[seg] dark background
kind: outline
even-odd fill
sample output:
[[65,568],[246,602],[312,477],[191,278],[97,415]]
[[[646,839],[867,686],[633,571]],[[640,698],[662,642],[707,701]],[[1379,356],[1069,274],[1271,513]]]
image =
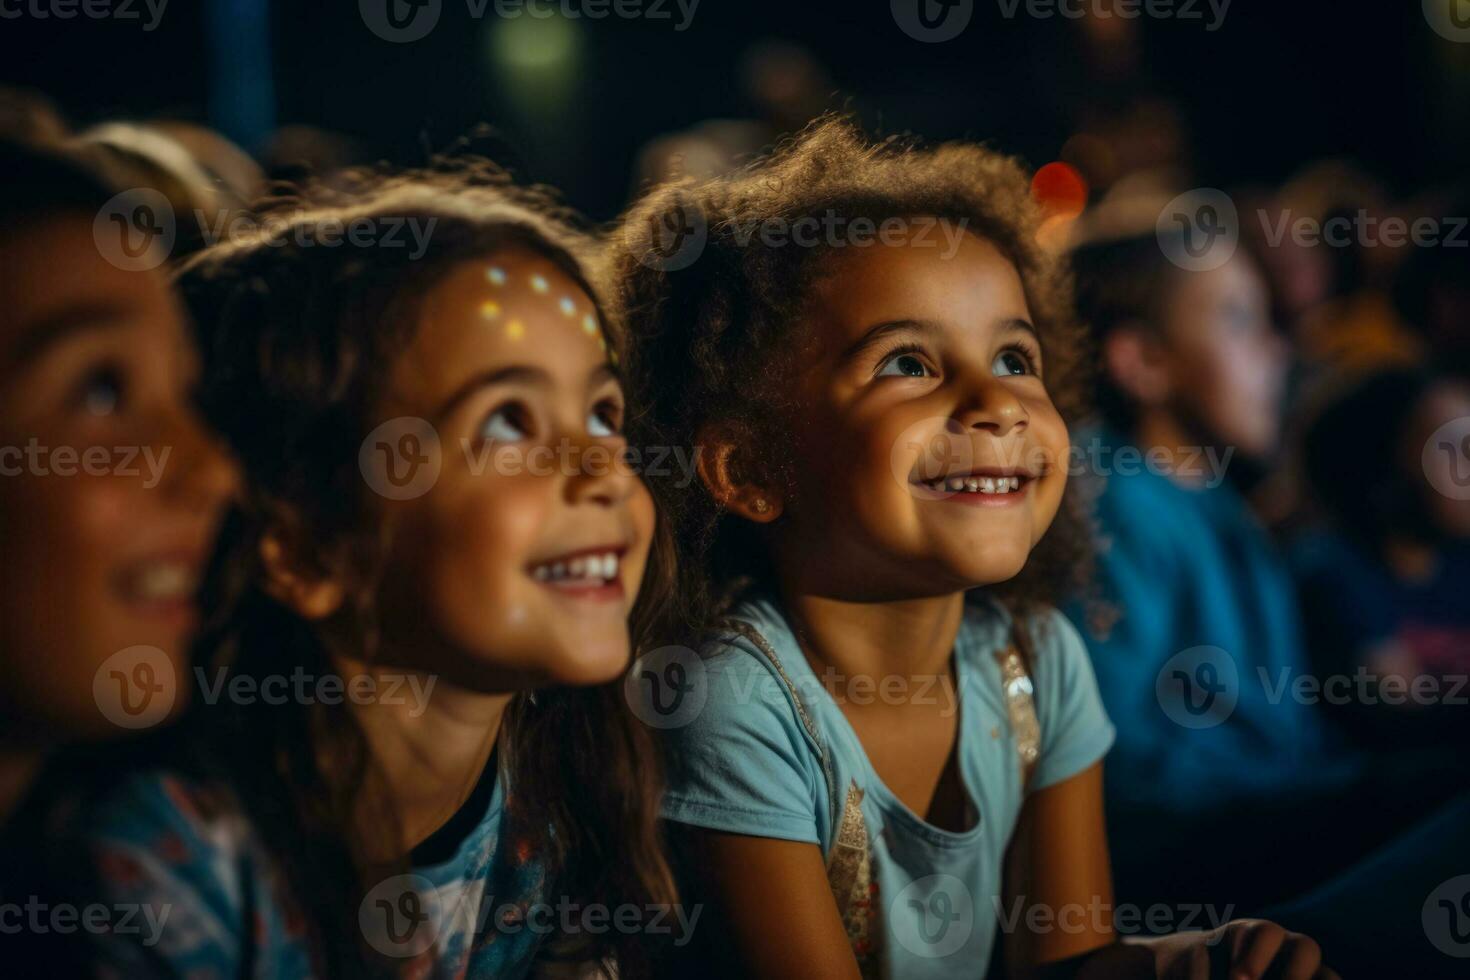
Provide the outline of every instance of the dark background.
[[[355,135],[370,156],[415,163],[426,145],[441,149],[476,122],[490,122],[505,140],[497,155],[530,178],[559,184],[572,203],[603,219],[617,212],[633,186],[635,154],[648,139],[711,117],[743,117],[753,112],[737,71],[742,53],[761,39],[788,39],[807,48],[831,76],[831,106],[851,108],[881,132],[913,131],[932,138],[969,136],[1023,155],[1033,166],[1054,159],[1085,105],[1101,99],[1127,100],[1143,85],[1175,102],[1181,111],[1198,181],[1215,186],[1279,182],[1306,162],[1328,156],[1348,157],[1399,190],[1464,178],[1470,165],[1470,45],[1447,43],[1429,30],[1417,0],[1351,4],[1286,0],[1236,0],[1214,33],[1203,20],[1140,19],[1143,73],[1124,86],[1099,86],[1080,64],[1076,21],[1003,16],[998,0],[976,0],[971,25],[955,40],[937,44],[916,42],[897,28],[887,1],[702,0],[687,31],[670,20],[583,19],[571,24],[577,47],[552,84],[532,76],[511,84],[491,54],[504,19],[470,17],[464,0],[446,0],[439,26],[423,41],[394,45],[368,31],[353,0],[170,0],[156,31],[144,32],[140,21],[0,18],[0,81],[43,90],[77,125],[109,117],[173,117],[211,123],[255,151],[270,124],[310,123]],[[3,9],[23,12],[32,0],[3,0]],[[267,25],[251,43],[253,17]]]

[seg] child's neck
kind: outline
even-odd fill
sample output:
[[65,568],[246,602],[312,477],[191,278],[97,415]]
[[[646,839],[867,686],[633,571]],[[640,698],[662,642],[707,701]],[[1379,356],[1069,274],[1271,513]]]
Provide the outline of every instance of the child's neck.
[[820,677],[829,667],[834,683],[878,683],[887,677],[918,678],[948,676],[952,652],[963,614],[964,593],[936,597],[885,602],[849,602],[787,589],[782,599],[803,650]]
[[[401,841],[381,844],[399,853],[410,850],[448,822],[470,796],[481,777],[498,738],[504,711],[513,695],[509,693],[486,694],[452,686],[439,677],[398,669],[351,663],[341,665],[344,678],[364,673],[374,677],[376,691],[390,691],[399,679],[407,679],[397,688],[403,693],[390,704],[387,697],[353,705],[401,832]],[[381,857],[389,861],[397,855],[387,852]],[[376,818],[376,811],[363,814],[369,820]]]

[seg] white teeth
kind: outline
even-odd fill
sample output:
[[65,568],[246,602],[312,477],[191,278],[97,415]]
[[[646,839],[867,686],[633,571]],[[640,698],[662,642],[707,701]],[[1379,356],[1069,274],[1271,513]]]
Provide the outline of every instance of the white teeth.
[[973,477],[957,477],[939,478],[929,483],[932,488],[940,491],[981,493],[990,494],[1014,492],[1020,489],[1021,478],[1017,476],[1005,476],[997,477],[981,476]]
[[614,552],[592,555],[582,555],[565,562],[548,562],[533,567],[532,574],[537,581],[546,582],[553,582],[565,580],[593,580],[610,581],[618,577],[619,556]]

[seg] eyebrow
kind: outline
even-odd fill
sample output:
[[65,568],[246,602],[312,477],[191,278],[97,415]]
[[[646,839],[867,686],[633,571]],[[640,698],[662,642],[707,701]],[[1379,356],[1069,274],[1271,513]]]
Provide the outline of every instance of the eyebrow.
[[[440,406],[435,414],[435,421],[445,419],[469,398],[483,388],[516,383],[545,389],[552,386],[551,374],[540,368],[521,365],[512,365],[475,374],[462,383]],[[609,380],[621,382],[620,377],[611,365],[605,362],[594,369],[588,376],[588,387],[592,388]]]
[[[847,361],[855,359],[876,345],[883,339],[896,333],[912,332],[931,336],[940,332],[941,328],[937,322],[929,320],[902,319],[882,322],[871,327],[843,353],[842,360]],[[996,325],[999,332],[1023,332],[1029,334],[1040,346],[1040,336],[1033,324],[1024,318],[1012,317],[1001,321]]]
[[22,335],[10,353],[4,368],[6,373],[11,373],[36,361],[58,346],[81,334],[118,329],[126,325],[123,318],[126,311],[115,304],[93,303],[69,308],[34,325]]
[[933,321],[923,320],[902,319],[881,322],[871,327],[856,341],[845,350],[841,356],[842,361],[852,361],[874,347],[885,338],[897,333],[916,333],[930,335],[940,333],[940,326]]

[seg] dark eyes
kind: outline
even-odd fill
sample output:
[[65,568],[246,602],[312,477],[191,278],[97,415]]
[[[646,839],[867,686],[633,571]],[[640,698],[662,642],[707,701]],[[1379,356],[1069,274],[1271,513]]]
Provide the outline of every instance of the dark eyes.
[[487,417],[480,429],[481,438],[499,442],[515,442],[525,438],[530,434],[530,424],[526,408],[519,403],[513,402],[498,407]]
[[921,358],[912,352],[904,351],[897,351],[885,358],[881,364],[875,376],[918,377],[932,376],[933,373]]
[[122,404],[125,387],[121,370],[112,364],[95,368],[89,372],[76,387],[73,402],[80,408],[96,418],[112,415]]
[[615,437],[621,433],[621,407],[616,401],[606,400],[597,405],[588,416],[587,425],[587,430],[590,435],[601,438]]
[[997,376],[1023,375],[1035,373],[1031,359],[1023,351],[1016,349],[1008,349],[1000,352],[992,363],[992,373]]
[[[531,411],[527,406],[519,402],[511,402],[499,406],[487,416],[480,429],[481,438],[498,442],[515,442],[530,438],[535,427]],[[599,438],[617,437],[621,431],[621,405],[613,400],[604,400],[596,405],[589,413],[586,420],[587,434]]]
[[[889,354],[881,363],[875,375],[879,377],[894,377],[917,378],[937,376],[937,372],[916,352],[901,350]],[[1034,357],[1027,349],[1017,346],[1007,348],[996,355],[991,367],[992,373],[997,376],[1017,376],[1034,375],[1038,373]]]

